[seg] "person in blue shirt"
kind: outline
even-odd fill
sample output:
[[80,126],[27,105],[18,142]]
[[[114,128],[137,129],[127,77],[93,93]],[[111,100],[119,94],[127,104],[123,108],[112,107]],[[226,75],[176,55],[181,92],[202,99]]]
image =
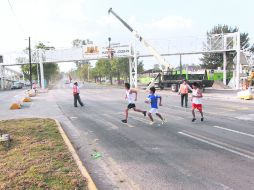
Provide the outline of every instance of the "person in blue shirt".
[[159,106],[162,106],[162,97],[158,95],[155,94],[156,89],[154,88],[156,87],[151,87],[150,89],[150,93],[145,102],[151,104],[151,109],[148,114],[149,117],[151,121],[151,124],[155,123],[154,122],[152,115],[154,113],[161,119],[162,123],[163,124],[164,124],[165,120],[158,111],[158,98],[159,100]]

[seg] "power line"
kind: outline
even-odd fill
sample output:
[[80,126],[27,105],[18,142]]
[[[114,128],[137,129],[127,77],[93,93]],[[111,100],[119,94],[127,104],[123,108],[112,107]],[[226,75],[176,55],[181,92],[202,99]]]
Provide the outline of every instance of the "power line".
[[19,29],[20,29],[24,36],[25,36],[25,32],[22,26],[19,21],[17,16],[16,15],[12,5],[10,1],[11,0],[7,0],[12,13],[15,18]]

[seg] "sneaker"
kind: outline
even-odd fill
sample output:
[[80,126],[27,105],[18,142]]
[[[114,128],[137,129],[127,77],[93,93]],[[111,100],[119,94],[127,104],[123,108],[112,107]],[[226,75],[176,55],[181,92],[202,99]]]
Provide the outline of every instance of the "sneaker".
[[150,125],[153,125],[154,123],[154,121],[152,121],[151,120]]
[[143,113],[144,117],[146,117],[147,111],[144,111]]
[[204,120],[204,118],[201,118],[202,123]]
[[196,118],[194,118],[193,117],[192,122],[195,122],[196,120]]
[[124,123],[127,123],[127,120],[123,119],[125,120],[120,120]]

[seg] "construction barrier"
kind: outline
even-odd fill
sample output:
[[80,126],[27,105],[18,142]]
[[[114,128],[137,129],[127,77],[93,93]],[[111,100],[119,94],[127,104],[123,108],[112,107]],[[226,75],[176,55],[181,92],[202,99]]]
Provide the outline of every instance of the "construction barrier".
[[35,97],[36,95],[36,91],[33,89],[29,90],[28,89],[27,93],[29,97]]
[[14,103],[12,104],[11,104],[10,108],[11,110],[20,109],[21,108],[21,104]]
[[244,90],[237,93],[237,97],[242,99],[249,100],[253,99],[252,91],[251,88],[246,89],[248,90]]
[[33,100],[29,97],[25,97],[25,99],[24,97],[22,101],[25,102],[31,102]]
[[37,95],[36,94],[35,90],[31,89],[31,90],[26,91],[25,95],[17,95],[13,98],[15,98],[14,103],[11,104],[10,109],[13,110],[17,109],[21,109],[22,106],[24,102],[30,102],[33,100],[29,97],[33,97]]

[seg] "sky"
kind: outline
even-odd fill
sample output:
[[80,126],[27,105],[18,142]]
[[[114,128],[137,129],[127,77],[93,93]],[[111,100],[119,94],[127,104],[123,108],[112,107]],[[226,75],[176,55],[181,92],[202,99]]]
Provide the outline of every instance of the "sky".
[[[129,44],[133,42],[132,34],[117,20],[113,16],[108,16],[107,12],[110,7],[125,20],[146,39],[159,50],[162,49],[170,51],[169,45],[176,44],[182,47],[187,46],[184,39],[189,38],[194,39],[200,37],[204,37],[207,31],[217,24],[226,24],[233,27],[235,26],[239,27],[240,31],[249,33],[250,41],[252,45],[254,42],[254,29],[253,25],[254,15],[253,13],[254,1],[250,0],[215,0],[211,1],[205,0],[157,0],[155,1],[149,0],[72,0],[0,0],[0,54],[4,52],[20,51],[26,48],[28,45],[27,37],[31,36],[32,46],[39,42],[58,48],[66,48],[71,47],[73,40],[77,38],[82,39],[91,39],[95,44],[106,45],[109,35],[113,42],[125,44]],[[198,63],[197,56],[184,56],[182,60],[184,64]],[[156,61],[152,59],[144,59],[143,62],[146,69],[151,68]],[[62,71],[67,71],[73,67],[73,63],[61,63],[60,67]],[[177,57],[167,57],[167,59],[172,65],[176,66],[179,62]],[[139,43],[137,48],[145,49]]]

